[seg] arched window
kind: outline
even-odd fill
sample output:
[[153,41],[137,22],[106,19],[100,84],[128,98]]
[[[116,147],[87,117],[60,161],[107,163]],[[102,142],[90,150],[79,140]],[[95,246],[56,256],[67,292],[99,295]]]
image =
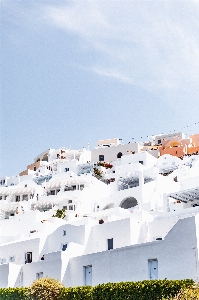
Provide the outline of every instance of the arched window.
[[121,158],[123,154],[120,152],[117,154],[117,158]]
[[130,197],[126,198],[121,202],[120,207],[126,209],[133,207],[135,207],[137,204],[138,206],[138,204],[137,200],[133,197]]

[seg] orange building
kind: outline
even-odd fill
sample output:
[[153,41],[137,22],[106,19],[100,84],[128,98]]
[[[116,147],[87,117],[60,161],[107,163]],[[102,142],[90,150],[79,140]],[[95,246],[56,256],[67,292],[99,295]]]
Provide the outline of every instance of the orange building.
[[170,140],[163,140],[162,142],[162,146],[160,149],[160,156],[164,155],[165,154],[169,154],[173,156],[181,157],[186,155],[190,155],[199,153],[199,134],[195,134],[186,139],[180,139],[179,137],[175,137]]

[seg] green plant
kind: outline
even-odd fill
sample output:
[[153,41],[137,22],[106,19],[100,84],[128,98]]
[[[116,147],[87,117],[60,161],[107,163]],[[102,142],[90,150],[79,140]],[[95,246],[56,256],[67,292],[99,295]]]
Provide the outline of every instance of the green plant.
[[181,289],[184,289],[193,285],[193,280],[170,280],[164,279],[166,280],[146,280],[138,282],[125,282],[115,283],[101,284],[93,288],[92,299],[95,300],[121,300],[125,299],[134,300],[160,300],[163,298],[168,299],[169,297],[173,297],[178,294]]
[[89,286],[83,286],[83,287],[65,288],[60,291],[60,296],[59,294],[58,300],[73,300],[71,299],[80,300],[91,300],[92,298],[92,294],[93,288]]
[[57,217],[63,219],[66,217],[66,211],[63,207],[63,209],[57,209],[56,213],[54,213],[56,214],[51,217]]
[[102,178],[102,171],[101,171],[96,168],[92,169],[94,170],[94,173],[97,177]]
[[58,297],[62,288],[64,287],[61,282],[53,278],[45,277],[47,278],[41,278],[33,282],[31,286],[29,287],[27,295],[29,296],[31,300],[53,300],[58,299]]
[[193,280],[188,279],[184,280],[145,280],[138,282],[125,282],[101,284],[94,287],[88,287],[88,286],[69,288],[64,287],[61,283],[54,279],[46,278],[42,278],[32,284],[29,289],[25,288],[8,288],[0,289],[0,300],[5,300],[45,300],[85,300],[149,300],[199,300],[199,286],[194,284]]
[[175,297],[170,299],[171,300],[199,300],[199,284],[195,285],[191,287],[187,288],[183,290]]
[[28,288],[27,288],[21,287],[23,288],[0,288],[0,299],[3,300],[26,300],[28,299],[27,294],[27,292]]

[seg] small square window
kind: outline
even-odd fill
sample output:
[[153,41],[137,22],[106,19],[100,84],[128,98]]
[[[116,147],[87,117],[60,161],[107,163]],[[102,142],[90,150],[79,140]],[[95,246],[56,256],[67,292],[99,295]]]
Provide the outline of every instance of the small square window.
[[2,264],[6,263],[6,259],[5,258],[1,259],[0,257],[0,264]]
[[27,202],[28,199],[28,195],[23,195],[22,200],[26,200]]
[[43,277],[43,272],[40,272],[36,273],[36,279],[39,279]]
[[143,161],[139,161],[139,163],[143,165]]
[[63,236],[66,236],[66,230],[63,230]]
[[69,205],[69,210],[73,210],[73,205]]
[[65,168],[65,172],[68,172],[69,170],[69,168]]
[[15,262],[15,257],[13,256],[11,256],[9,260],[11,262]]
[[69,200],[68,203],[72,203],[72,200]]
[[63,209],[67,210],[67,206],[63,206]]
[[67,247],[67,244],[63,244],[62,247],[62,251],[66,251]]
[[26,183],[24,187],[25,187],[26,189],[27,185]]
[[104,161],[104,155],[99,155],[99,161]]

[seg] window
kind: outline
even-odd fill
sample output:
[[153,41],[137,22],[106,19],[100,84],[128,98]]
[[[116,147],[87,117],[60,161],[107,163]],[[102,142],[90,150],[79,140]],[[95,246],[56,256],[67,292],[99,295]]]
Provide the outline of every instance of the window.
[[13,256],[12,255],[9,259],[10,262],[15,262],[15,257]]
[[26,189],[27,185],[26,183],[24,187],[25,187]]
[[37,280],[43,277],[43,272],[40,272],[36,273],[36,278]]
[[74,186],[72,186],[72,190],[76,190],[76,185]]
[[63,209],[67,210],[67,206],[63,206]]
[[62,247],[62,251],[66,251],[67,247],[67,244],[63,244]]
[[2,194],[0,197],[0,200],[2,200]]
[[23,198],[22,199],[27,201],[28,199],[28,195],[23,195]]
[[176,150],[176,155],[178,153]]
[[158,144],[161,144],[161,139],[158,139]]
[[72,200],[69,200],[68,203],[72,203]]
[[25,255],[25,265],[27,263],[31,263],[32,261],[32,252],[27,252]]
[[65,172],[68,172],[69,170],[69,168],[65,168]]
[[104,161],[104,155],[99,155],[99,161]]
[[139,161],[139,163],[143,165],[143,161]]
[[80,185],[80,190],[82,191],[84,189],[84,185]]
[[20,201],[20,195],[16,195],[15,197],[15,201],[18,202]]
[[73,205],[69,205],[69,210],[73,210]]
[[6,263],[6,259],[4,258],[1,259],[0,257],[0,264],[2,264]]
[[63,236],[66,236],[66,230],[63,230]]
[[108,246],[108,250],[114,249],[113,248],[113,238],[109,239],[107,239]]
[[55,195],[55,190],[50,190],[50,195]]
[[34,166],[33,170],[36,171],[36,166]]
[[117,158],[121,158],[123,154],[120,152],[117,154]]

